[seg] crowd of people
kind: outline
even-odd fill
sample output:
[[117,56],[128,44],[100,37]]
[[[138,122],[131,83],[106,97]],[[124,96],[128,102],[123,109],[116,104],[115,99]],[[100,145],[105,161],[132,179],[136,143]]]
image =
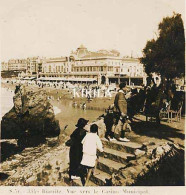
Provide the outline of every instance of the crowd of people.
[[[146,115],[150,114],[154,114],[155,117],[158,124],[160,123],[160,119],[159,114],[161,110],[167,110],[171,103],[172,109],[177,109],[183,104],[184,100],[183,94],[178,93],[173,83],[166,86],[163,82],[158,85],[154,82],[150,82],[147,86],[144,86],[140,88],[130,88],[126,86],[126,83],[119,83],[119,89],[117,90],[116,86],[111,89],[109,86],[92,84],[79,84],[59,83],[55,83],[27,82],[27,85],[36,85],[41,88],[45,87],[49,87],[63,89],[67,89],[76,88],[80,93],[83,90],[102,90],[103,92],[109,89],[115,94],[113,105],[109,106],[104,117],[104,121],[106,128],[105,137],[108,141],[112,141],[131,142],[126,136],[126,132],[131,130],[130,124],[133,119],[133,116],[137,113],[142,112]],[[69,176],[70,180],[81,179],[82,184],[86,186],[90,176],[93,172],[96,166],[97,158],[97,149],[103,152],[104,149],[100,138],[99,137],[99,130],[96,124],[91,124],[89,131],[85,130],[87,127],[89,121],[83,118],[80,118],[75,126],[77,127],[71,135],[69,140],[67,141],[66,145],[70,146],[70,159]],[[89,102],[93,96],[93,95],[86,96]],[[86,104],[83,104],[81,108],[86,109]],[[76,107],[78,103],[74,102],[74,107]],[[14,83],[12,80],[11,82],[13,85]]]
[[[128,89],[125,83],[120,83],[119,88],[114,100],[114,104],[110,106],[107,110],[107,112],[104,116],[104,122],[106,126],[106,130],[105,137],[108,141],[117,141],[127,142],[131,141],[126,137],[126,132],[132,130],[130,125],[132,118],[137,112],[141,112],[145,113],[152,112],[157,119],[157,123],[160,123],[159,112],[163,109],[167,109],[171,101],[172,106],[176,110],[183,102],[183,96],[178,95],[175,89],[173,84],[166,86],[163,82],[159,85],[153,83],[141,89]],[[92,124],[88,133],[85,127],[89,121],[81,118],[76,125],[77,127],[70,137],[73,142],[70,148],[70,165],[69,174],[70,180],[77,179],[81,179],[82,184],[86,186],[90,176],[94,170],[96,166],[97,157],[96,153],[97,149],[103,152],[103,147],[100,139],[98,133],[98,127],[96,124]]]

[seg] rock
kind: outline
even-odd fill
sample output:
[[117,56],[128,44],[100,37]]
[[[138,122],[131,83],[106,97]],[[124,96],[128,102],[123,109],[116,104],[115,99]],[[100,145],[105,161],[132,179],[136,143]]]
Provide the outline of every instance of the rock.
[[165,152],[168,152],[171,148],[172,147],[168,144],[167,144],[162,147]]
[[37,185],[37,180],[36,176],[34,176],[30,177],[30,178],[26,180],[26,182],[29,186],[33,186]]
[[135,151],[135,155],[137,158],[143,156],[145,153],[146,152],[139,149],[136,149]]
[[121,178],[118,173],[113,173],[111,176],[111,182],[112,186],[121,186],[122,185]]
[[164,150],[162,146],[159,146],[153,150],[152,153],[152,158],[157,158],[161,157],[164,153]]
[[141,149],[144,150],[146,150],[147,151],[150,146],[155,146],[155,142],[149,141],[148,142],[144,142],[142,145]]
[[14,106],[8,113],[3,116],[1,124],[1,139],[22,139],[22,141],[26,143],[23,144],[32,145],[32,144],[36,145],[44,141],[46,137],[54,137],[59,135],[60,131],[59,122],[55,118],[54,111],[52,106],[47,98],[46,90],[40,89],[41,90],[35,89],[31,90],[25,87],[26,86],[22,86],[16,90],[16,93],[13,99]]

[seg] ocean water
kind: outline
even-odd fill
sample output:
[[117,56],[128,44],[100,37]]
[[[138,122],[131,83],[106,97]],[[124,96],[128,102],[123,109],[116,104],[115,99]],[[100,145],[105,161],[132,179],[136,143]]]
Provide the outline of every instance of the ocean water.
[[[51,101],[51,102],[53,106],[54,112],[56,116],[56,119],[59,120],[60,128],[63,129],[67,126],[66,130],[67,134],[71,134],[76,127],[74,126],[76,125],[79,118],[84,118],[90,121],[91,122],[97,119],[97,117],[103,114],[103,111],[91,110],[83,110],[79,108],[75,108],[71,105],[74,103],[70,100],[63,100],[57,101],[57,99],[53,100],[55,101]],[[1,96],[0,113],[0,122],[5,113],[6,114],[13,106],[13,101],[14,91],[10,89],[6,88],[1,88],[1,93],[0,91]]]
[[57,101],[52,101],[53,107],[54,107],[54,111],[56,114],[56,119],[60,121],[59,122],[61,130],[62,130],[66,127],[67,127],[65,131],[69,135],[75,130],[77,122],[79,118],[84,118],[90,122],[95,121],[98,117],[104,113],[103,111],[95,110],[84,110],[80,108],[74,108],[73,105],[73,101],[64,99],[63,100]]
[[0,93],[0,101],[1,99],[0,106],[0,121],[4,115],[13,107],[13,101],[14,91],[10,89],[6,88],[1,88]]

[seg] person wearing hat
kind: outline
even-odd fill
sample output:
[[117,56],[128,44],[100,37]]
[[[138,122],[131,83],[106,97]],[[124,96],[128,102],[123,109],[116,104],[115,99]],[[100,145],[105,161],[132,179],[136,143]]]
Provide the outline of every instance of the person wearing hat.
[[82,154],[83,156],[82,149],[82,143],[81,143],[87,132],[84,128],[88,124],[88,120],[83,119],[85,118],[80,118],[77,123],[76,126],[77,127],[71,135],[70,137],[71,139],[71,144],[69,156],[70,160],[69,174],[70,180],[73,179],[80,179],[77,175],[77,170],[79,166],[82,159]]
[[120,88],[118,92],[115,97],[114,104],[114,113],[115,117],[114,115],[115,121],[115,128],[118,125],[120,125],[120,136],[119,140],[122,141],[126,142],[131,141],[125,137],[125,133],[123,129],[123,127],[125,120],[127,117],[127,102],[125,97],[126,83],[120,83],[119,88]]

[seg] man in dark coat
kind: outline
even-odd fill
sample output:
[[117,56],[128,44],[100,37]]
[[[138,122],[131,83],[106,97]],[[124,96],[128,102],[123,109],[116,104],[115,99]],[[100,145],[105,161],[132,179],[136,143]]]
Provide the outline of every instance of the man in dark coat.
[[76,125],[76,127],[77,127],[71,135],[70,137],[71,139],[71,143],[70,152],[69,154],[70,160],[69,175],[70,179],[78,179],[77,174],[77,170],[79,166],[82,159],[83,152],[82,151],[82,144],[81,142],[85,136],[87,132],[84,128],[87,124],[88,122],[89,121],[82,118],[81,117]]
[[125,141],[126,142],[131,141],[125,137],[125,133],[123,129],[123,127],[125,120],[127,117],[127,102],[125,96],[125,89],[126,85],[125,83],[121,83],[119,86],[120,89],[119,90],[115,97],[114,104],[114,109],[115,121],[115,125],[119,123],[120,123],[120,136],[119,140],[121,141]]
[[115,140],[114,135],[113,131],[112,133],[112,128],[114,124],[114,118],[113,107],[112,105],[110,106],[109,107],[106,112],[106,115],[104,117],[104,121],[106,128],[105,138],[109,140],[110,141]]

